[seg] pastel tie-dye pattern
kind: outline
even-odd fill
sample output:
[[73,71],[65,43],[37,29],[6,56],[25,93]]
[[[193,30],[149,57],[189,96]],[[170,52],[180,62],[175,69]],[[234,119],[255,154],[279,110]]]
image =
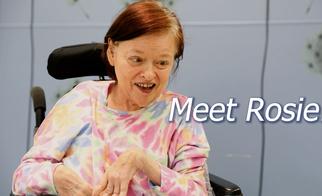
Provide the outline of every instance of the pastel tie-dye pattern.
[[161,94],[159,98],[147,107],[133,112],[127,112],[110,109],[106,105],[107,87],[114,81],[88,81],[80,84],[62,98],[57,103],[47,116],[35,136],[33,146],[23,157],[13,176],[13,192],[18,195],[57,194],[53,182],[53,173],[58,164],[63,164],[73,169],[80,177],[93,186],[97,185],[104,173],[106,164],[111,165],[122,153],[131,148],[136,147],[142,148],[152,158],[159,162],[161,169],[161,186],[154,185],[143,173],[139,172],[134,176],[129,186],[128,195],[177,195],[207,195],[204,174],[204,165],[208,156],[209,146],[202,125],[194,121],[185,122],[182,117],[177,116],[173,122],[168,121],[172,97],[178,97],[181,102],[186,101],[186,97],[168,91]]

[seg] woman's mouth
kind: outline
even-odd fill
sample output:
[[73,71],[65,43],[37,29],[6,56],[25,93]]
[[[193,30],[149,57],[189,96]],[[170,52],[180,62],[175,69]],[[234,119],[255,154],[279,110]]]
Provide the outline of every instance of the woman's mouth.
[[156,85],[157,84],[151,83],[135,83],[135,87],[136,85],[140,91],[144,93],[150,93]]

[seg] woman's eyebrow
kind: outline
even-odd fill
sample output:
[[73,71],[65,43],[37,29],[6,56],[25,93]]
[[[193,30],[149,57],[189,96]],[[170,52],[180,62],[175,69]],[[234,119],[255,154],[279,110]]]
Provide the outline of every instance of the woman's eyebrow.
[[163,54],[161,54],[160,57],[170,57],[173,56],[167,53]]
[[143,54],[144,52],[140,50],[136,49],[132,49],[128,51],[131,52]]
[[[132,49],[127,52],[129,53],[135,53],[144,54],[144,52],[138,49]],[[169,57],[173,56],[169,53],[165,52],[166,53],[162,53],[161,55],[158,56],[161,57]]]

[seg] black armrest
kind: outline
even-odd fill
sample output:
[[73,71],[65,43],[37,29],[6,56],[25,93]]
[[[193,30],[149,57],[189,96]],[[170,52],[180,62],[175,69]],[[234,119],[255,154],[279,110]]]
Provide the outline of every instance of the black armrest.
[[237,185],[224,179],[217,176],[209,173],[210,183],[214,191],[216,196],[242,196],[242,193],[240,187]]

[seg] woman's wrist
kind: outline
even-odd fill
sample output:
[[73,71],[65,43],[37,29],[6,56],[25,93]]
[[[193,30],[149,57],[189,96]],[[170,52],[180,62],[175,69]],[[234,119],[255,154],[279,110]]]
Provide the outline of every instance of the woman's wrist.
[[160,185],[161,183],[161,170],[160,166],[158,162],[151,158],[142,150],[139,150],[135,152],[137,153],[136,157],[136,167],[142,172],[156,185]]
[[136,163],[136,168],[141,171],[144,172],[143,169],[144,171],[144,167],[146,160],[145,161],[146,157],[145,153],[142,150],[138,149],[136,149],[135,154],[136,152],[135,165]]

